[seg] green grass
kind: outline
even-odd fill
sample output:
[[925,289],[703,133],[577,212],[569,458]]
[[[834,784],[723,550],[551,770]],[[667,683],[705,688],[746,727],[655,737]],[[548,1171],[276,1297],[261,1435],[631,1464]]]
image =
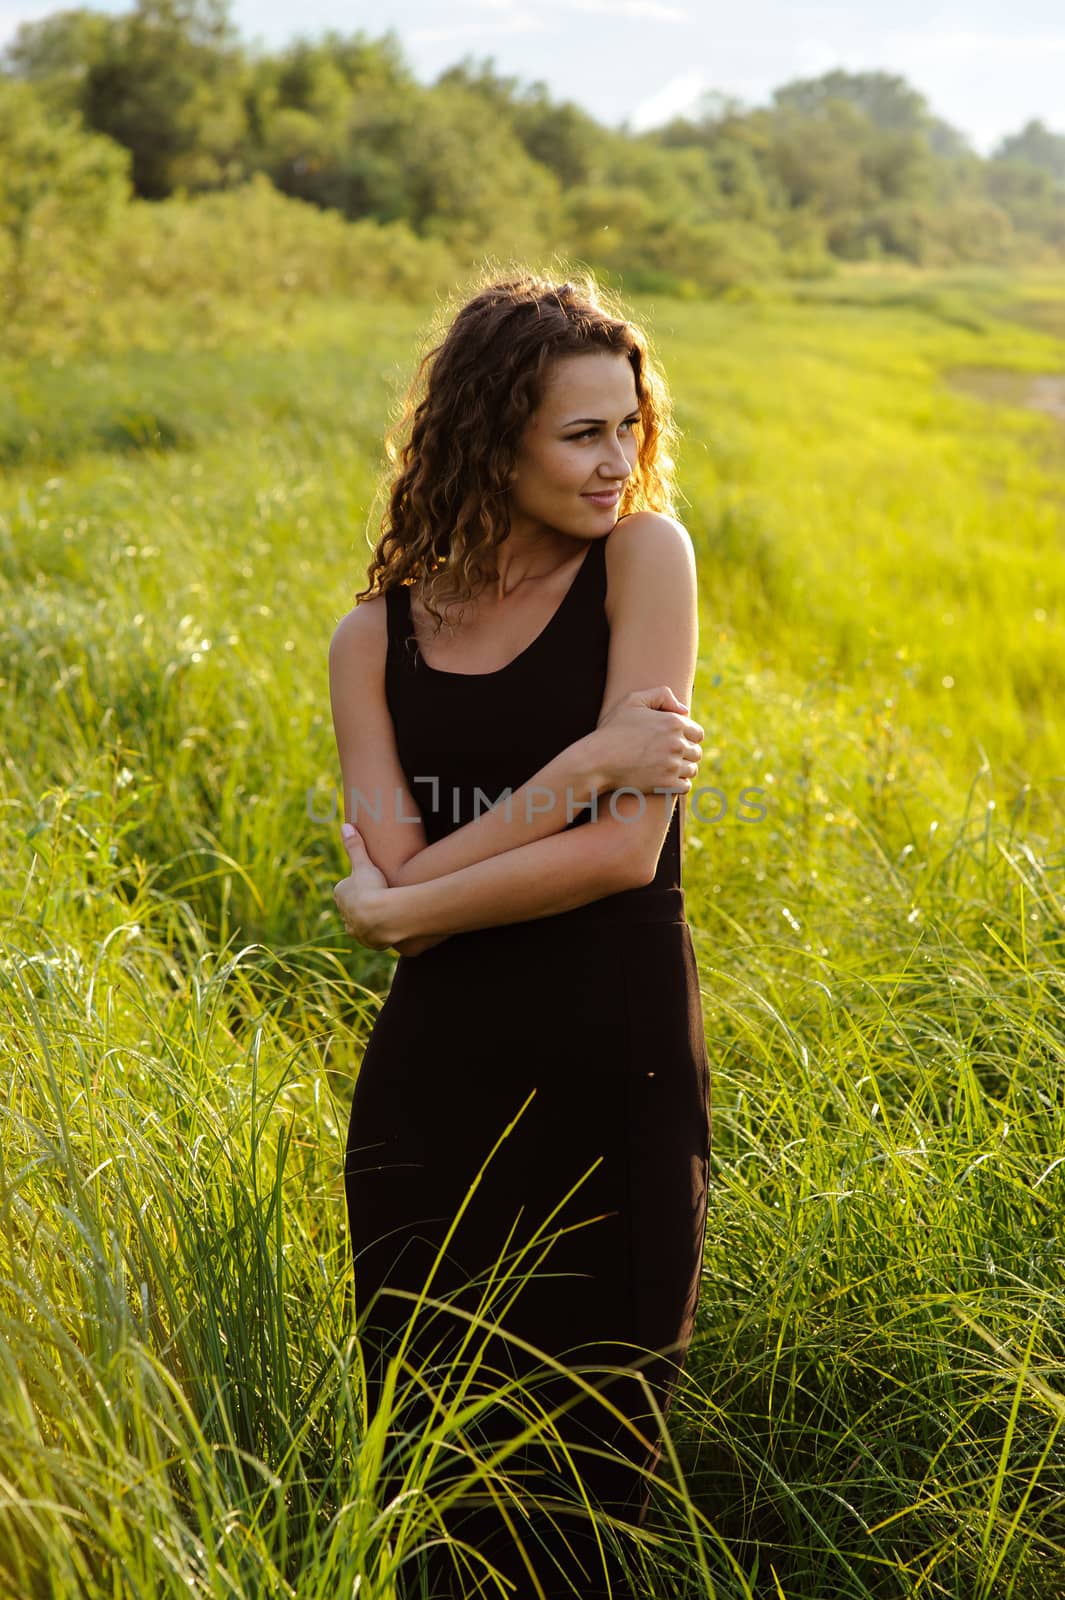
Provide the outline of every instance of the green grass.
[[[641,301],[678,401],[685,520],[698,548],[703,629],[694,710],[707,732],[699,784],[721,790],[687,818],[686,890],[700,964],[713,1085],[713,1163],[702,1304],[671,1427],[678,1477],[665,1465],[643,1560],[646,1595],[758,1600],[1049,1600],[1065,1591],[1065,1127],[1062,701],[1065,690],[1065,430],[1003,389],[988,402],[950,381],[959,368],[1065,371],[1065,346],[1030,308],[1060,303],[1062,284],[990,274],[855,274],[731,305]],[[7,1067],[0,1116],[0,1594],[91,1598],[391,1595],[390,1566],[430,1535],[451,1464],[484,1472],[471,1439],[477,1400],[446,1389],[439,1436],[410,1439],[408,1497],[381,1502],[379,1431],[364,1436],[359,1348],[353,1337],[340,1161],[352,1082],[393,962],[343,938],[330,890],[345,868],[335,829],[307,815],[337,782],[324,657],[333,626],[364,579],[372,491],[388,410],[423,327],[412,307],[319,304],[216,346],[8,363],[0,375],[1,909],[0,1042]],[[763,820],[743,821],[743,789],[759,789]]]

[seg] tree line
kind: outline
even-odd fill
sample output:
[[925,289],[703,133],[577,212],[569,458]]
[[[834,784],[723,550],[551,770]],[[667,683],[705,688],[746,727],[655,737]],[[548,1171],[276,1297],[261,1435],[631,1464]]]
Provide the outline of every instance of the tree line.
[[604,126],[575,104],[467,57],[426,86],[416,81],[396,35],[329,32],[269,51],[242,43],[223,0],[139,0],[127,14],[70,9],[21,25],[0,57],[0,270],[8,317],[31,298],[44,254],[80,241],[88,273],[95,245],[132,207],[215,199],[270,192],[352,223],[390,230],[415,255],[460,265],[490,253],[536,259],[557,250],[630,287],[703,296],[761,277],[825,275],[837,260],[899,259],[917,264],[1059,262],[1065,254],[1065,138],[1034,119],[984,158],[903,79],[890,73],[836,71],[781,86],[766,107],[752,108],[717,92],[704,96],[697,113],[646,132]]

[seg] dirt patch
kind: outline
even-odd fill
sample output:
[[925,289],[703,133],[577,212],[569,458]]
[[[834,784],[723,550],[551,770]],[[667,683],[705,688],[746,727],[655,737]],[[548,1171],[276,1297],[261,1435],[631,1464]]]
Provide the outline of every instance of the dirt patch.
[[1065,375],[1046,375],[1037,377],[1033,380],[1027,404],[1037,409],[1045,411],[1065,421]]
[[960,368],[941,374],[946,382],[960,391],[993,404],[1029,408],[1045,412],[1065,422],[1065,374],[1035,374],[995,368]]

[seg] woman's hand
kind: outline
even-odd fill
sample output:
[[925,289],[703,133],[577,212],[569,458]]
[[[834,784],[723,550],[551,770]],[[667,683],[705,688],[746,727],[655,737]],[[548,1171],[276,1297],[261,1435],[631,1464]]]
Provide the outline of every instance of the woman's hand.
[[667,685],[633,692],[618,702],[588,738],[606,789],[631,788],[645,794],[661,788],[680,793],[690,792],[702,753],[701,742],[705,731],[687,715],[688,708]]
[[372,862],[359,830],[345,822],[341,829],[342,840],[351,864],[350,875],[335,885],[334,898],[347,932],[359,943],[376,950],[391,948],[393,941],[386,926],[389,896],[391,892],[385,874]]

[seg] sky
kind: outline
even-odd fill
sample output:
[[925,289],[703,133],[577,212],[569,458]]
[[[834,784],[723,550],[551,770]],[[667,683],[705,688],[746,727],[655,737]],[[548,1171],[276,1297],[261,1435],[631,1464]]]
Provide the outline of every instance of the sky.
[[[836,69],[897,73],[925,96],[933,112],[958,128],[981,154],[988,154],[999,139],[1037,117],[1056,132],[1065,132],[1065,0],[843,0],[817,4],[794,0],[631,0],[375,0],[372,6],[351,5],[350,0],[302,0],[297,10],[287,0],[231,0],[231,16],[244,41],[275,49],[299,34],[312,37],[329,28],[376,37],[392,28],[417,79],[426,84],[464,57],[493,61],[495,71],[528,84],[542,79],[554,100],[573,100],[603,123],[641,131],[694,107],[705,91],[718,91],[751,106],[768,103],[774,87]],[[0,48],[19,24],[78,4],[82,0],[0,0]],[[119,12],[131,8],[121,0],[96,0],[91,9]]]

